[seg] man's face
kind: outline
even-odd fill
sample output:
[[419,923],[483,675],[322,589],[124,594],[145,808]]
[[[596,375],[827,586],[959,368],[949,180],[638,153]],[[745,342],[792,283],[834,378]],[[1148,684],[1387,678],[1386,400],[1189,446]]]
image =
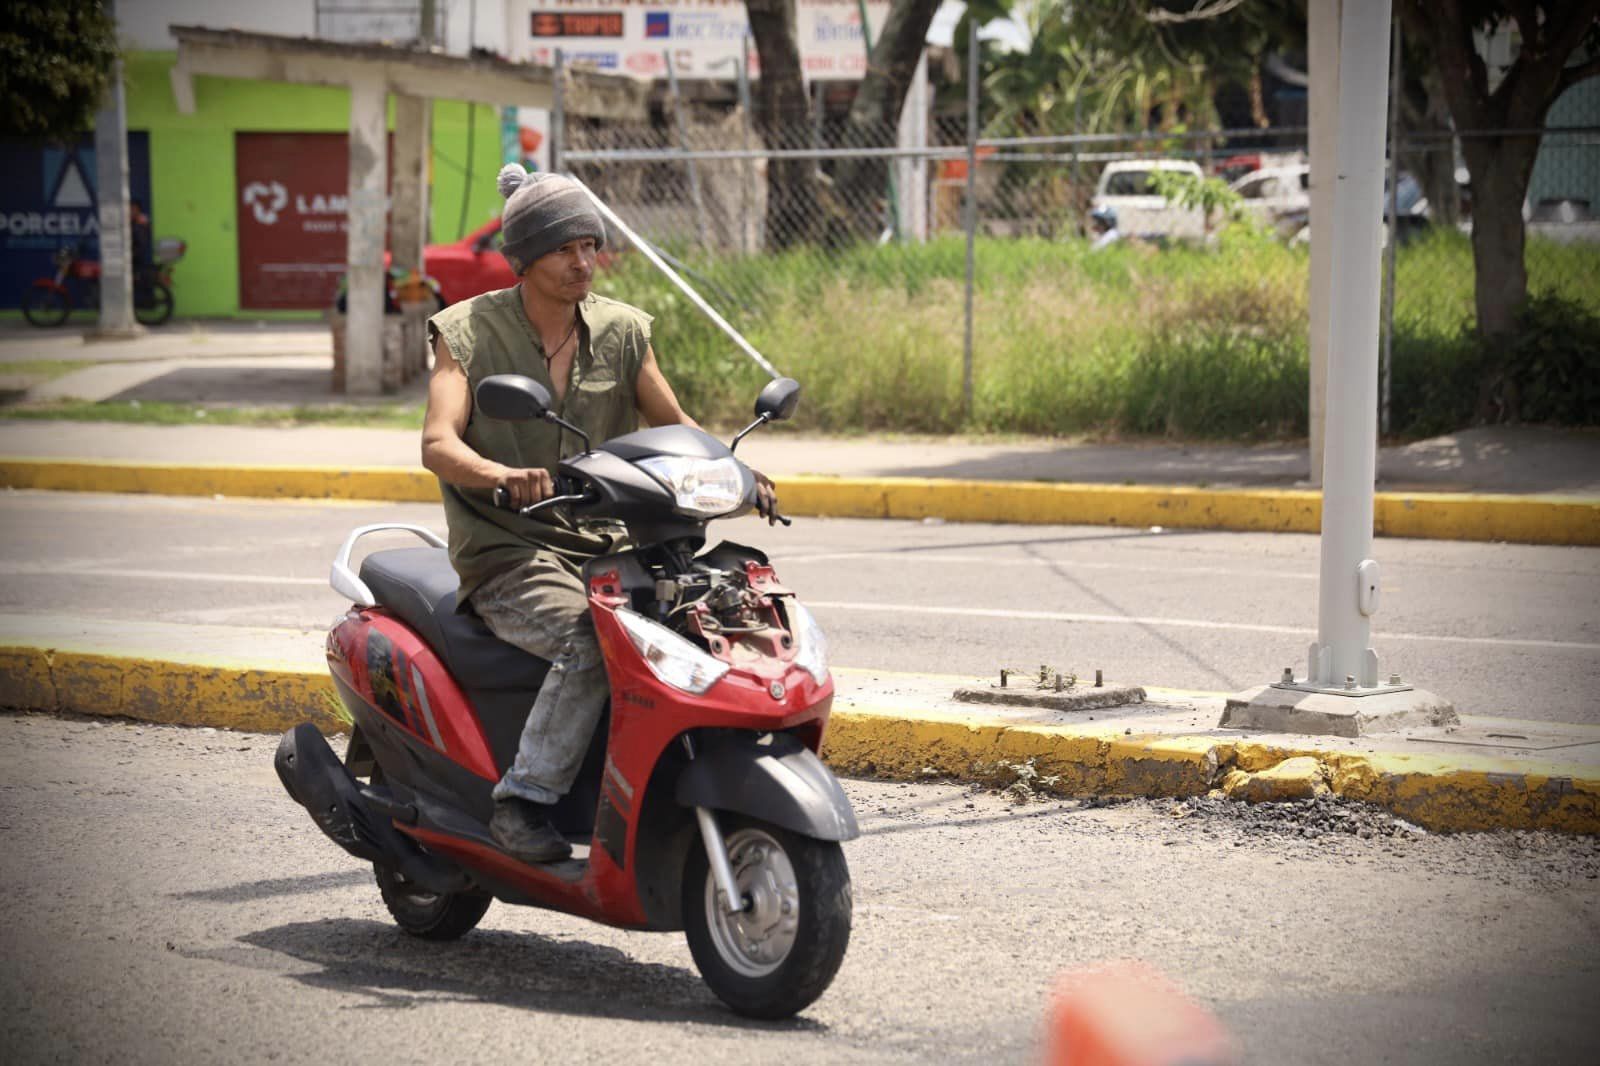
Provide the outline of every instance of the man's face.
[[523,273],[523,282],[532,287],[537,294],[549,300],[576,304],[584,299],[590,292],[597,256],[597,241],[593,238],[585,237],[565,244],[533,261]]

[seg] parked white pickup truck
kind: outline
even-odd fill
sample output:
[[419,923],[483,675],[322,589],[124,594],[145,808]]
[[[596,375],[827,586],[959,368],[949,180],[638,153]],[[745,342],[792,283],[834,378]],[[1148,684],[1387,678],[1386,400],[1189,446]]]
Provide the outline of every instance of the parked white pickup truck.
[[1202,171],[1196,163],[1186,160],[1150,159],[1110,162],[1103,169],[1092,203],[1093,208],[1108,207],[1116,212],[1119,230],[1123,236],[1147,239],[1184,239],[1203,240],[1206,234],[1205,219],[1202,210],[1171,204],[1151,187],[1150,174],[1155,171],[1175,171],[1202,177]]

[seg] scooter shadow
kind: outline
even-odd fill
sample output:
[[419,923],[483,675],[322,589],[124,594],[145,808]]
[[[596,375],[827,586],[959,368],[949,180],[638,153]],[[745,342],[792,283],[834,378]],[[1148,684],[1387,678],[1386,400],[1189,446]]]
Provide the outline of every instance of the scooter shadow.
[[599,1018],[642,1021],[692,1021],[738,1029],[827,1032],[827,1025],[801,1017],[775,1023],[740,1018],[719,1002],[693,971],[682,967],[637,961],[616,948],[551,938],[535,933],[478,929],[456,942],[434,943],[413,939],[387,923],[355,919],[331,919],[313,922],[292,922],[245,935],[239,941],[321,968],[288,976],[313,988],[363,995],[365,1009],[403,1009],[450,1000]]

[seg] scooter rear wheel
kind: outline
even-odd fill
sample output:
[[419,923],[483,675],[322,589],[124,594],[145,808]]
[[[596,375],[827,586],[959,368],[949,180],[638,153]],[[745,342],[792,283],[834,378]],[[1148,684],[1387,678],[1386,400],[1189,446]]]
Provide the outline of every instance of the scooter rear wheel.
[[841,964],[848,944],[852,915],[850,876],[839,844],[801,836],[765,822],[723,814],[721,825],[736,883],[748,903],[744,911],[730,915],[724,909],[703,848],[697,841],[686,862],[682,894],[684,924],[690,950],[705,981],[715,994],[738,1014],[759,1019],[786,1019],[810,1005],[827,989]]
[[440,941],[456,939],[475,928],[493,901],[489,895],[475,892],[432,893],[408,881],[386,866],[374,864],[375,878],[386,906],[398,925],[408,934],[424,939]]

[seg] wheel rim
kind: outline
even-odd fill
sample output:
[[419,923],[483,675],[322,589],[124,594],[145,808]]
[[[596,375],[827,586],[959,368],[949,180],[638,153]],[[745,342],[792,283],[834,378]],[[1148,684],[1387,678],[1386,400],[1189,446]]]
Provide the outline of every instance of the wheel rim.
[[433,907],[439,900],[440,896],[417,886],[397,872],[391,872],[397,892],[411,905],[425,909]]
[[795,869],[779,841],[759,829],[742,828],[728,837],[726,844],[737,887],[751,905],[737,914],[728,914],[720,902],[715,876],[708,871],[705,892],[705,905],[711,939],[720,957],[732,970],[746,977],[764,977],[776,971],[786,960],[797,938],[800,901]]

